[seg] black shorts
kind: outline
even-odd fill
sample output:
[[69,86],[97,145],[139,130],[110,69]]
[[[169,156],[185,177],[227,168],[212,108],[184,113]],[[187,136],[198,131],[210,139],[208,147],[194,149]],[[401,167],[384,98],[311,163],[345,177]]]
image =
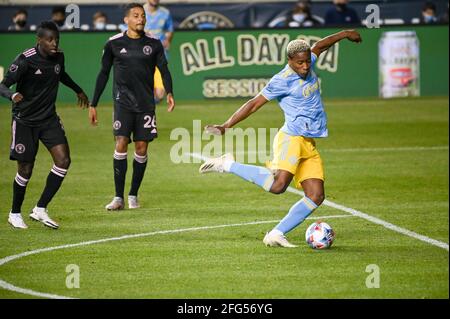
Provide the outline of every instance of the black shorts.
[[130,139],[131,143],[131,132],[133,135],[133,141],[145,141],[149,142],[158,136],[157,135],[156,116],[154,112],[145,112],[137,113],[128,111],[116,106],[113,116],[113,132],[114,136],[124,136]]
[[59,117],[55,116],[41,125],[34,127],[25,125],[18,122],[17,120],[13,119],[12,124],[12,134],[10,152],[10,159],[22,162],[27,162],[31,163],[34,162],[39,146],[39,139],[49,150],[54,146],[62,144],[68,144],[63,125]]

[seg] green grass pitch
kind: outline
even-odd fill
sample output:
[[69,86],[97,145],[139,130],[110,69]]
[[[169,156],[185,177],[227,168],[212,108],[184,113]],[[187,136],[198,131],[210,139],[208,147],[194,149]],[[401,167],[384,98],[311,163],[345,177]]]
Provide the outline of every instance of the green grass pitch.
[[[449,298],[449,251],[391,230],[358,217],[338,218],[322,218],[335,229],[337,235],[333,248],[323,251],[311,250],[304,241],[304,231],[313,220],[308,220],[287,236],[299,248],[294,249],[266,248],[261,241],[263,237],[301,196],[293,193],[272,195],[234,176],[221,174],[198,175],[199,164],[173,164],[168,155],[175,142],[169,139],[171,130],[179,126],[192,130],[192,120],[199,119],[204,124],[221,123],[241,104],[243,100],[217,101],[179,102],[174,113],[167,113],[165,103],[157,107],[159,138],[149,145],[149,163],[140,193],[141,209],[109,213],[102,208],[113,196],[111,104],[99,106],[99,127],[93,128],[88,125],[87,111],[71,105],[58,105],[58,112],[63,120],[71,148],[72,165],[62,187],[49,207],[49,214],[62,225],[56,232],[28,219],[29,211],[36,203],[52,164],[48,153],[41,144],[32,179],[29,183],[23,209],[29,230],[13,230],[7,222],[16,164],[8,159],[10,136],[10,107],[2,103],[0,112],[0,258],[44,248],[136,234],[148,235],[37,253],[0,265],[0,280],[21,288],[54,295],[81,298]],[[325,164],[327,199],[444,243],[448,243],[449,231],[448,164],[448,97],[382,100],[376,99],[326,100],[330,136],[316,142]],[[281,111],[271,102],[241,124],[240,127],[280,127],[283,121]],[[76,264],[80,271],[80,287],[72,289],[66,287],[66,266]],[[375,264],[379,267],[380,288],[366,288],[366,279],[372,274],[365,267]],[[321,206],[312,216],[352,215],[328,206]],[[153,232],[208,226],[238,224],[264,221],[273,222],[162,233]],[[0,298],[37,298],[37,297],[0,288]],[[126,192],[130,186],[132,153],[130,149]]]

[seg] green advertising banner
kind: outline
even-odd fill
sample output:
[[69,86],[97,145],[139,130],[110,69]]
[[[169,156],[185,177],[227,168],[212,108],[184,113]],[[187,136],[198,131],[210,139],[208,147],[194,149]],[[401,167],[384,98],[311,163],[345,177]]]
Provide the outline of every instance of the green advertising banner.
[[[297,38],[303,38],[311,44],[339,29],[278,29],[260,30],[198,31],[176,31],[169,55],[169,65],[174,81],[174,90],[177,100],[189,100],[223,98],[251,97],[258,93],[271,77],[282,69],[286,63],[285,52],[288,41]],[[379,50],[380,41],[387,31],[413,31],[418,48],[418,56],[414,61],[420,87],[417,91],[423,96],[448,95],[448,26],[402,26],[389,28],[371,29],[363,28],[359,30],[364,41],[359,45],[343,40],[321,55],[316,65],[316,69],[321,81],[321,89],[324,97],[362,97],[379,96],[379,81],[380,73]],[[60,46],[65,51],[67,71],[91,97],[94,89],[95,80],[100,67],[100,62],[103,46],[112,33],[91,33],[72,32],[61,34]],[[36,36],[32,34],[2,33],[0,37],[2,45],[0,52],[0,74],[4,73],[17,54],[34,45]],[[59,96],[60,101],[74,101],[74,94],[61,85]],[[111,78],[101,101],[106,102],[112,101]],[[396,71],[406,72],[403,68]]]

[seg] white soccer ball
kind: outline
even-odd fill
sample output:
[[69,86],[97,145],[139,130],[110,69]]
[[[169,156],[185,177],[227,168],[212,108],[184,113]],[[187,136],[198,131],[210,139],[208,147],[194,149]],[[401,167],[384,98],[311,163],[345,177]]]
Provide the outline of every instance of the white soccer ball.
[[325,222],[317,221],[309,226],[307,230],[305,235],[307,244],[314,249],[323,249],[328,248],[332,245],[335,238],[335,233],[331,226]]

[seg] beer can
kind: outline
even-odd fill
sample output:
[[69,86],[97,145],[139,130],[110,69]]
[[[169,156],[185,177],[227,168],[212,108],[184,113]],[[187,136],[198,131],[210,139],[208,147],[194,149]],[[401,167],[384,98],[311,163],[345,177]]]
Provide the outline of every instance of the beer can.
[[389,31],[382,34],[379,43],[379,96],[385,98],[397,97],[420,96],[420,70],[419,47],[419,41],[415,31]]

